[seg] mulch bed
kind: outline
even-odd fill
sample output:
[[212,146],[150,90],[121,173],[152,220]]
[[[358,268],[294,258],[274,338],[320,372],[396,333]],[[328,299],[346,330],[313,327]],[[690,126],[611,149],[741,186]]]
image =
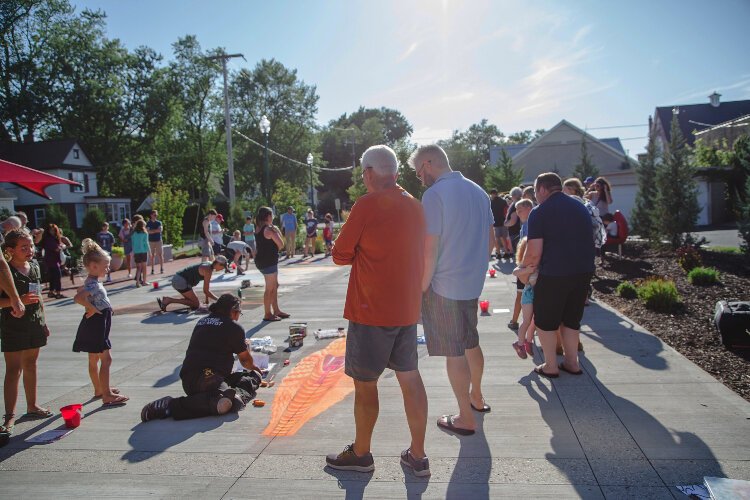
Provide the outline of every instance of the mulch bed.
[[[596,299],[607,303],[647,329],[745,399],[750,401],[750,349],[729,350],[722,345],[717,331],[713,325],[713,317],[717,301],[750,300],[750,266],[745,256],[701,250],[703,266],[716,268],[720,273],[720,283],[712,286],[694,286],[688,282],[686,273],[679,267],[673,252],[655,250],[642,243],[629,243],[624,246],[622,257],[610,254],[603,266],[597,266],[597,276],[593,281]],[[614,292],[619,283],[626,280],[633,281],[651,276],[657,276],[673,280],[682,298],[682,304],[669,314],[655,312],[646,308],[640,299],[624,299]]]

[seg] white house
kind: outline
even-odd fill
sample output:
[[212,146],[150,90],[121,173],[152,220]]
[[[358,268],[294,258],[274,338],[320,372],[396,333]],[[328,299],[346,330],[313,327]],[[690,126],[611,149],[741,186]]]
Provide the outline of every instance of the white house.
[[57,204],[66,212],[72,225],[77,228],[81,227],[86,210],[90,207],[96,206],[104,212],[110,222],[119,222],[126,217],[130,217],[131,207],[130,198],[99,197],[95,168],[75,139],[61,139],[48,141],[17,143],[8,142],[0,143],[0,158],[15,163],[79,182],[82,186],[68,185],[56,185],[48,187],[46,191],[53,200],[49,200],[9,183],[1,183],[0,187],[16,198],[15,204],[16,209],[26,211],[32,226],[43,227],[46,219],[46,209],[51,204]]

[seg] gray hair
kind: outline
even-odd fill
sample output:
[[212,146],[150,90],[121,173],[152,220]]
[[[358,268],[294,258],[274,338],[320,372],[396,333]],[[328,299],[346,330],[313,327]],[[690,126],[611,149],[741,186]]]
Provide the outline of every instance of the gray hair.
[[0,223],[0,227],[4,233],[14,229],[20,229],[22,226],[22,222],[20,218],[16,216],[10,216],[1,222]]
[[398,170],[398,160],[396,154],[390,147],[383,145],[377,145],[369,148],[363,153],[360,161],[363,169],[372,168],[377,176],[391,176],[396,174]]
[[511,189],[510,194],[512,198],[517,200],[517,199],[521,198],[521,197],[523,193],[522,189],[519,187],[515,187]]
[[435,144],[429,144],[418,148],[413,152],[409,159],[409,164],[413,170],[417,170],[417,165],[418,159],[427,156],[433,161],[433,166],[444,169],[450,167],[449,160],[446,153],[443,148]]

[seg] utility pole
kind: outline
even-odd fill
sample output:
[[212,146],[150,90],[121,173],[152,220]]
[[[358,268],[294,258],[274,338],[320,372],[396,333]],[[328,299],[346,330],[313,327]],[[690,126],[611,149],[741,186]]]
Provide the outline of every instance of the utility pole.
[[231,121],[229,109],[229,102],[227,60],[231,58],[241,57],[245,61],[244,54],[225,54],[216,56],[207,57],[208,60],[221,60],[223,71],[224,95],[225,128],[227,148],[228,172],[228,179],[230,207],[234,206],[236,201],[234,171],[232,145],[232,138]]

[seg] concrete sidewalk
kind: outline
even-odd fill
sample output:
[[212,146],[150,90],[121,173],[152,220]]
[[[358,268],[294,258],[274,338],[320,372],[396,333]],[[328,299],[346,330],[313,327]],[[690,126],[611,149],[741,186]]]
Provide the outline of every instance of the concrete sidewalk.
[[[442,358],[428,358],[425,347],[419,345],[420,369],[427,388],[430,407],[426,442],[433,476],[418,479],[400,466],[398,456],[410,441],[400,391],[392,372],[386,372],[380,383],[380,415],[372,443],[377,468],[371,475],[325,469],[324,454],[339,451],[353,440],[352,394],[309,421],[294,436],[262,436],[274,403],[227,416],[176,422],[169,420],[141,423],[139,416],[143,404],[165,395],[182,395],[178,372],[197,314],[155,314],[155,296],[172,290],[135,289],[129,282],[109,287],[111,298],[124,314],[113,317],[113,381],[132,399],[126,407],[102,410],[97,401],[92,401],[85,356],[70,351],[82,310],[65,299],[50,303],[47,312],[52,335],[39,360],[40,399],[56,409],[69,403],[86,402],[82,426],[53,444],[28,444],[27,439],[61,425],[61,418],[18,423],[11,443],[0,451],[0,497],[179,497],[212,498],[308,497],[429,498],[683,498],[673,485],[701,483],[705,474],[750,480],[750,405],[648,332],[607,307],[594,303],[585,311],[583,377],[564,374],[552,382],[532,373],[533,364],[542,362],[537,351],[534,360],[519,360],[511,346],[515,334],[505,327],[510,315],[501,311],[479,318],[481,342],[485,355],[484,394],[493,411],[480,418],[480,433],[460,439],[440,431],[434,423],[440,415],[457,411]],[[335,268],[327,258],[282,263],[280,304],[297,321],[307,321],[310,329],[345,327],[342,313],[349,268]],[[303,348],[289,353],[282,351],[290,322],[260,323],[261,277],[251,272],[252,288],[243,291],[244,315],[241,320],[251,337],[270,335],[282,349],[273,356],[277,387],[260,390],[259,397],[271,403],[284,377],[302,359],[331,343],[308,337]],[[512,263],[498,263],[498,278],[487,279],[483,298],[490,300],[490,310],[511,310],[515,287],[508,276]],[[216,276],[214,288],[233,292],[244,277]],[[26,408],[21,394],[18,414]]]

